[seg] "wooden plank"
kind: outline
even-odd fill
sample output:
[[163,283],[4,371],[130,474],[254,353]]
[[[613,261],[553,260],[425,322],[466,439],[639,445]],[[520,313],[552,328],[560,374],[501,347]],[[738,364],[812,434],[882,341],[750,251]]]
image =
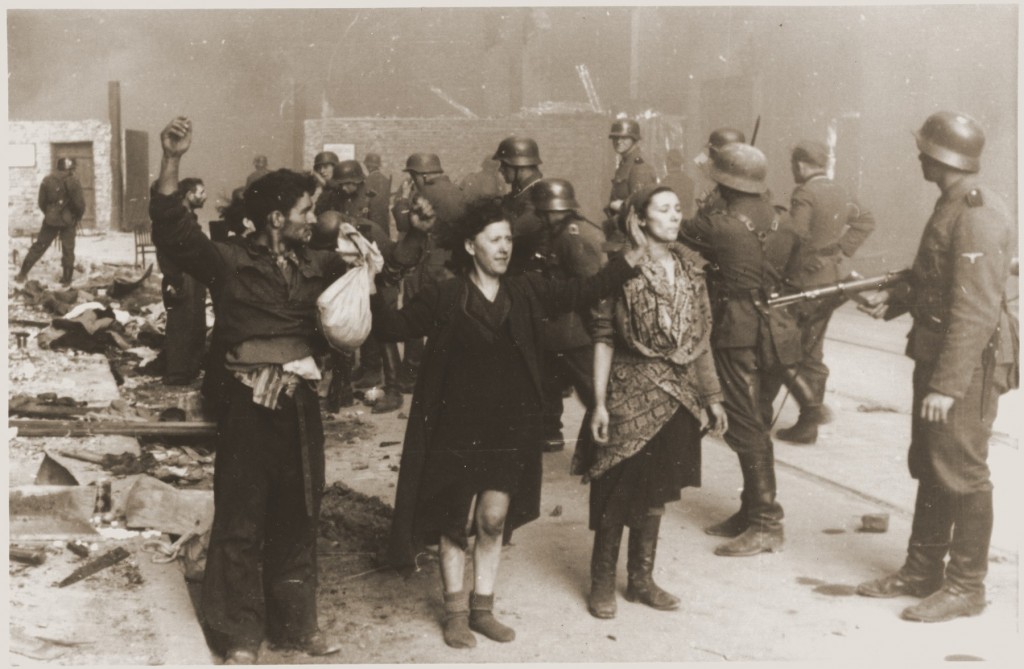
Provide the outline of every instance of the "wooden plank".
[[91,422],[71,420],[28,420],[10,419],[9,426],[18,430],[18,436],[27,437],[44,437],[63,436],[78,437],[100,435],[120,435],[136,437],[211,437],[216,435],[218,425],[214,422],[186,421],[151,422],[147,421],[95,421]]

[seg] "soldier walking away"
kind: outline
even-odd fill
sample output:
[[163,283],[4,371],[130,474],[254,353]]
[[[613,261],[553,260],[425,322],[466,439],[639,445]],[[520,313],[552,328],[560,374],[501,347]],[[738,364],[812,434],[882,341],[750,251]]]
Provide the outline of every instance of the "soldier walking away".
[[507,220],[511,223],[514,242],[511,261],[509,267],[509,275],[513,276],[528,271],[543,270],[546,236],[543,223],[536,215],[530,190],[544,177],[538,166],[542,164],[537,143],[532,138],[511,136],[501,141],[493,158],[500,162],[499,173],[511,189],[502,199],[502,206]]
[[[447,265],[452,254],[443,247],[443,237],[451,233],[454,223],[463,215],[466,199],[463,193],[445,173],[438,155],[429,153],[414,153],[409,156],[404,170],[409,176],[409,180],[404,182],[392,210],[399,234],[404,237],[413,229],[426,230],[421,256],[410,263],[415,266],[402,280],[403,303],[407,304],[418,292],[428,285],[438,283],[453,276]],[[415,385],[424,345],[423,337],[404,342],[404,358],[400,367],[398,385],[403,393],[411,393]]]
[[[791,155],[791,168],[797,186],[791,197],[790,216],[793,229],[801,239],[800,252],[794,275],[788,277],[789,283],[801,291],[835,283],[843,279],[842,262],[844,257],[852,257],[876,227],[873,215],[849,197],[844,188],[827,175],[829,149],[823,142],[805,139],[794,148]],[[823,402],[829,370],[824,361],[823,350],[825,333],[836,303],[817,299],[794,307],[801,333],[803,357],[786,382],[787,389],[800,406],[799,419],[793,426],[777,431],[777,437],[791,443],[812,444],[817,441],[818,425],[831,421],[830,412]]]
[[708,175],[716,182],[723,208],[704,212],[681,224],[680,239],[701,252],[714,267],[712,313],[713,319],[712,348],[729,418],[725,441],[738,454],[743,480],[740,510],[723,522],[705,529],[708,534],[732,538],[716,548],[714,553],[724,556],[747,556],[781,550],[784,540],[782,507],[777,501],[773,446],[770,434],[772,402],[781,387],[787,367],[800,360],[800,340],[795,321],[786,309],[769,309],[764,300],[780,288],[796,257],[798,238],[765,197],[766,159],[762,152],[748,144],[732,143],[717,150]]
[[[564,449],[562,432],[563,390],[574,387],[580,400],[587,409],[577,438],[577,449],[590,439],[590,419],[593,406],[593,347],[588,331],[590,312],[572,311],[543,322],[543,335],[545,354],[542,383],[544,387],[544,415],[541,428],[545,452],[556,452]],[[581,215],[572,184],[565,179],[542,179],[531,190],[535,211],[546,227],[549,238],[545,276],[562,279],[585,278],[596,274],[605,263],[603,248],[605,238],[601,228]]]
[[74,269],[76,232],[77,226],[85,211],[85,202],[81,184],[75,175],[76,163],[74,159],[65,157],[58,160],[56,170],[44,178],[39,188],[38,205],[44,216],[42,225],[35,241],[29,249],[19,272],[15,277],[16,282],[21,283],[25,281],[30,270],[43,255],[56,238],[60,236],[62,251],[62,272],[61,285],[71,286]]
[[225,664],[254,664],[263,639],[317,656],[336,653],[341,649],[318,629],[316,599],[317,572],[316,541],[321,497],[325,482],[323,429],[314,384],[320,377],[314,358],[324,344],[316,325],[316,298],[349,268],[339,254],[308,249],[313,221],[311,200],[315,179],[283,168],[253,182],[244,194],[247,216],[256,226],[254,235],[226,243],[214,242],[193,228],[189,212],[175,195],[180,161],[192,144],[192,121],[178,116],[161,131],[162,157],[160,174],[152,190],[150,204],[154,243],[185,271],[211,288],[217,309],[217,323],[226,351],[226,405],[219,423],[214,489],[215,511],[200,603],[213,643],[225,656]]
[[[161,283],[163,303],[166,311],[165,364],[163,383],[167,385],[188,385],[198,376],[202,368],[206,337],[206,287],[183,271],[165,252],[158,250],[157,259],[163,277]],[[203,181],[197,178],[186,178],[179,182],[176,194],[188,212],[188,225],[199,234],[203,234],[196,213],[205,203],[207,195]]]
[[985,139],[980,124],[965,114],[942,111],[931,115],[915,135],[924,179],[939,186],[941,194],[925,227],[908,283],[867,296],[869,314],[890,319],[909,311],[914,319],[907,350],[914,363],[912,432],[908,459],[911,476],[919,482],[906,560],[898,572],[858,585],[857,593],[871,597],[916,596],[924,600],[902,611],[902,617],[911,621],[939,622],[982,613],[986,604],[984,585],[993,520],[992,487],[987,459],[988,442],[998,406],[998,394],[1018,384],[1013,371],[1017,366],[1017,323],[1007,309],[1006,286],[1016,245],[1015,224],[1003,200],[977,178]]
[[713,166],[715,157],[719,150],[732,143],[746,143],[745,133],[737,129],[729,127],[722,127],[711,132],[707,143],[701,152],[694,158],[694,162],[705,177],[701,185],[696,202],[699,211],[713,212],[725,206],[720,197],[716,182],[708,175],[709,169]]
[[264,155],[255,155],[253,162],[254,171],[249,174],[246,179],[245,186],[247,187],[257,180],[270,172],[268,168],[268,158]]
[[667,152],[666,159],[667,173],[658,183],[669,188],[678,196],[683,209],[684,217],[689,218],[694,215],[696,206],[694,181],[683,171],[684,158],[682,152],[677,148],[672,148]]

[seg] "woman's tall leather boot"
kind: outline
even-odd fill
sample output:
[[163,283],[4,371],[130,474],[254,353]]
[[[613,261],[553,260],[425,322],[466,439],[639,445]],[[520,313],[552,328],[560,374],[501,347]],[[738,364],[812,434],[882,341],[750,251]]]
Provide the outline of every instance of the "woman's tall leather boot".
[[648,515],[640,528],[631,528],[629,533],[627,569],[628,573],[628,585],[625,595],[626,600],[632,602],[640,602],[659,610],[673,610],[679,607],[680,599],[661,588],[653,581],[653,571],[661,519],[661,515]]
[[616,571],[623,529],[621,525],[599,527],[595,532],[591,563],[591,588],[588,600],[588,609],[592,616],[603,619],[614,618],[617,610],[616,597]]

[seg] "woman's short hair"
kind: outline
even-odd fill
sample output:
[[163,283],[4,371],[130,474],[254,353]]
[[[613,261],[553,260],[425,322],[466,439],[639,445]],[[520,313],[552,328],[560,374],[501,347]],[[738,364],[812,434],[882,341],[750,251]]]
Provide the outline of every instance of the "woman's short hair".
[[448,266],[455,271],[465,271],[473,267],[472,257],[465,250],[465,241],[474,238],[489,225],[493,223],[508,220],[502,207],[500,199],[488,196],[484,196],[471,200],[466,204],[463,214],[451,224],[450,229],[442,232],[442,237],[439,242],[442,247],[451,251],[452,256]]
[[246,217],[252,222],[258,233],[265,227],[267,219],[273,211],[281,211],[286,217],[304,194],[312,195],[316,189],[317,181],[310,173],[301,173],[282,168],[267,174],[250,184],[244,192],[243,199]]

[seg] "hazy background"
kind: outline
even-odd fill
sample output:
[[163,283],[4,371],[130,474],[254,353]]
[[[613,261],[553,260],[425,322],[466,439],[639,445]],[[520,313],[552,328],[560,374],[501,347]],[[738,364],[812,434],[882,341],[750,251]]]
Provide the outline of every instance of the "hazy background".
[[[735,125],[749,134],[759,113],[763,119],[757,144],[769,158],[770,184],[778,201],[786,203],[793,185],[788,167],[789,149],[803,136],[824,140],[830,126],[837,132],[837,179],[851,188],[876,215],[881,226],[863,250],[865,265],[907,265],[938,191],[921,179],[911,132],[933,111],[952,108],[976,116],[988,133],[982,174],[1016,209],[1018,13],[1017,5],[882,7],[750,7],[434,9],[99,11],[19,10],[7,12],[10,120],[107,119],[107,81],[121,81],[123,127],[149,131],[151,168],[155,176],[159,154],[157,133],[172,116],[185,113],[195,121],[196,143],[182,174],[202,176],[215,196],[243,183],[255,152],[268,154],[272,167],[295,165],[295,117],[458,117],[461,113],[431,88],[482,117],[501,118],[551,103],[586,104],[587,96],[575,68],[585,63],[606,114],[651,112],[682,118],[684,153],[691,158],[715,126]],[[458,151],[458,133],[452,133],[451,151]]]

